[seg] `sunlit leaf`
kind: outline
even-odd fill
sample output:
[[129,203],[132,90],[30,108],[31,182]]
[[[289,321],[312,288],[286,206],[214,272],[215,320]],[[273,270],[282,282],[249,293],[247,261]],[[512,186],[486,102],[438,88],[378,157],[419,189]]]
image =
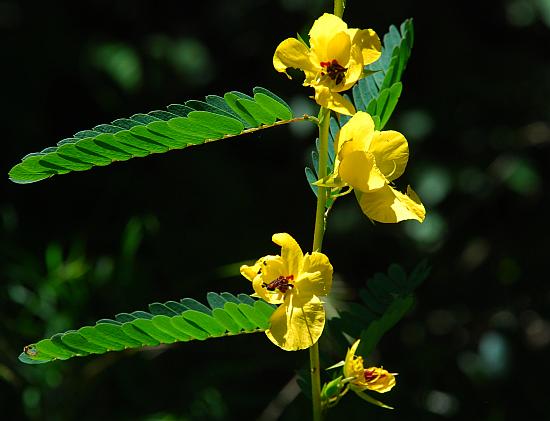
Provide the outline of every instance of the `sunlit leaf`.
[[379,131],[384,127],[394,110],[402,89],[400,82],[412,49],[414,38],[414,33],[412,19],[405,20],[399,30],[394,26],[390,26],[389,32],[384,37],[382,54],[379,60],[365,67],[365,71],[373,73],[360,80],[353,89],[353,101],[357,110],[368,112],[371,116],[380,118],[380,123],[375,125]]
[[104,166],[115,162],[186,147],[235,136],[291,121],[293,116],[290,107],[276,95],[264,88],[257,87],[253,89],[254,97],[235,91],[228,93],[223,97],[211,96],[206,97],[206,102],[190,100],[183,105],[179,104],[169,105],[166,110],[156,111],[115,120],[111,123],[99,125],[90,130],[83,130],[69,138],[59,141],[56,146],[26,156],[10,170],[9,177],[14,182],[22,184],[36,182],[55,175],[64,174],[74,171],[85,171],[97,166]]
[[165,303],[154,303],[149,305],[149,311],[139,311],[117,314],[114,319],[101,319],[93,326],[88,326],[58,334],[25,347],[24,351],[19,357],[20,361],[29,364],[45,363],[55,360],[66,360],[73,357],[90,355],[135,348],[195,340],[204,340],[209,338],[265,331],[269,326],[269,319],[276,307],[261,301],[257,301],[243,294],[236,297],[228,293],[208,293],[207,298],[210,307],[187,297],[179,301],[169,301]]

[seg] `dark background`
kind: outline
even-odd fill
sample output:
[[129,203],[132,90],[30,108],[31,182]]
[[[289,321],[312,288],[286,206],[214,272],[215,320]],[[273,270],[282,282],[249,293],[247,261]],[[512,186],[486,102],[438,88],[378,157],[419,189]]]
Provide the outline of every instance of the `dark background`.
[[[2,60],[2,131],[0,221],[0,406],[3,419],[61,420],[130,419],[135,420],[256,419],[307,360],[307,353],[279,352],[262,334],[184,344],[140,352],[117,353],[29,367],[16,361],[24,344],[125,311],[144,309],[148,303],[190,296],[204,302],[207,291],[249,292],[249,283],[237,275],[240,262],[278,251],[270,242],[271,233],[287,231],[308,250],[313,230],[314,199],[303,175],[315,134],[306,122],[220,142],[62,176],[27,186],[8,182],[7,171],[27,153],[38,151],[78,131],[121,117],[232,90],[250,93],[253,86],[265,86],[287,99],[296,110],[308,110],[307,90],[272,70],[271,57],[276,46],[283,38],[306,32],[315,18],[332,7],[332,3],[312,0],[250,0],[185,2],[85,1],[32,2],[1,0],[0,5],[0,41]],[[388,128],[402,131],[410,141],[411,159],[403,179],[417,190],[429,211],[425,224],[371,225],[350,195],[337,202],[328,226],[325,249],[335,268],[338,289],[350,294],[394,261],[411,270],[423,257],[430,260],[433,272],[417,293],[416,308],[384,338],[376,354],[377,361],[399,374],[397,388],[380,398],[398,408],[391,412],[371,406],[349,394],[331,416],[349,419],[482,420],[549,419],[550,288],[548,282],[549,203],[550,81],[550,0],[427,2],[350,0],[344,16],[351,27],[373,27],[381,37],[390,25],[415,18],[416,44],[404,78],[404,93]],[[282,419],[309,419],[309,402],[301,395],[284,408]],[[292,385],[282,395],[293,396]],[[328,365],[343,357],[333,355]]]

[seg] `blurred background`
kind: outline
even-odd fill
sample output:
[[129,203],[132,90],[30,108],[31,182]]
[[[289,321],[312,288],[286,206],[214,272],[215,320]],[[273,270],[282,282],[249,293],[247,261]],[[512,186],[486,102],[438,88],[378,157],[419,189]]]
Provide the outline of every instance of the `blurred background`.
[[[249,292],[249,283],[238,275],[238,263],[278,251],[270,241],[272,232],[289,231],[307,249],[313,233],[314,198],[304,176],[315,135],[308,122],[269,130],[256,134],[49,179],[35,184],[16,185],[8,181],[7,171],[27,153],[38,151],[78,131],[125,116],[232,90],[250,93],[253,86],[265,86],[287,100],[297,112],[311,112],[310,92],[271,69],[272,51],[283,38],[307,32],[314,19],[333,5],[325,0],[249,0],[185,2],[87,1],[28,2],[20,0],[0,0],[0,43],[2,54],[2,138],[0,197],[0,405],[4,420],[92,420],[99,419],[134,420],[257,419],[281,392],[289,398],[282,411],[281,419],[309,419],[310,405],[302,394],[293,400],[292,376],[308,362],[307,353],[285,353],[273,347],[262,334],[190,343],[140,352],[115,353],[29,367],[16,360],[23,346],[53,334],[86,325],[120,312],[145,309],[148,303],[190,297],[204,302],[207,291]],[[398,386],[382,400],[398,408],[392,412],[369,405],[349,394],[331,416],[349,419],[482,420],[550,419],[548,376],[550,372],[550,288],[548,270],[550,198],[543,193],[550,188],[550,0],[423,2],[350,0],[344,16],[351,27],[372,27],[382,37],[390,25],[414,17],[416,41],[403,81],[404,93],[388,127],[403,132],[410,142],[411,156],[404,180],[416,189],[429,211],[425,224],[371,225],[351,195],[336,202],[324,242],[341,288],[351,294],[394,261],[409,270],[426,257],[433,271],[418,291],[415,309],[384,338],[376,353],[377,361],[398,374]],[[332,354],[327,365],[343,357]]]

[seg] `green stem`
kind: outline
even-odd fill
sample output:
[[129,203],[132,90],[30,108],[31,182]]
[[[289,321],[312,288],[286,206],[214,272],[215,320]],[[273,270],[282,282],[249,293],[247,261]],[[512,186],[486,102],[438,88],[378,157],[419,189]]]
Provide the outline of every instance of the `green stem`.
[[[321,385],[320,372],[319,347],[318,342],[309,348],[313,412],[313,421],[321,421],[323,416],[323,410],[321,400]],[[330,123],[330,110],[322,106],[319,116],[319,160],[317,172],[319,180],[327,176],[328,151],[328,138]],[[326,203],[328,191],[327,187],[318,187],[317,194],[317,201],[313,245],[313,251],[321,252],[322,245],[326,224]],[[334,14],[341,18],[345,7],[345,0],[334,0]]]
[[[318,342],[309,348],[312,392],[313,414],[313,421],[322,421],[321,387],[319,353]],[[328,138],[330,119],[330,110],[323,107],[320,112],[319,119],[319,166],[317,170],[319,179],[324,178],[327,174],[328,150]],[[325,187],[318,187],[317,196],[317,202],[313,246],[313,251],[321,252],[322,244],[325,229],[326,218],[325,209],[328,189]]]
[[321,390],[320,372],[319,351],[318,342],[309,348],[310,364],[312,391],[313,417],[313,421],[322,421],[322,415]]
[[338,16],[338,17],[342,18],[345,6],[345,0],[335,0],[334,3],[334,15]]
[[[327,175],[328,151],[328,139],[330,120],[330,110],[323,107],[320,112],[319,119],[319,157],[317,173],[318,175],[318,179],[324,179]],[[313,251],[321,251],[323,238],[325,230],[325,210],[328,188],[324,187],[318,187],[317,194],[317,201],[313,246]]]

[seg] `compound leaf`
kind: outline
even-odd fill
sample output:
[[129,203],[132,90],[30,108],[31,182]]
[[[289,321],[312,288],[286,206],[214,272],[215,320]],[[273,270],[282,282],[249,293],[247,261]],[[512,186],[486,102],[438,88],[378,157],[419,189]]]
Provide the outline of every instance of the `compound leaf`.
[[118,314],[114,319],[102,319],[93,326],[88,326],[58,334],[25,347],[19,358],[22,363],[36,364],[59,360],[66,360],[73,357],[94,354],[101,354],[111,351],[122,351],[126,349],[206,339],[245,333],[262,332],[269,328],[271,314],[276,310],[274,306],[242,294],[237,297],[228,293],[207,293],[209,307],[190,298],[162,303],[149,304],[149,312],[141,311]]

